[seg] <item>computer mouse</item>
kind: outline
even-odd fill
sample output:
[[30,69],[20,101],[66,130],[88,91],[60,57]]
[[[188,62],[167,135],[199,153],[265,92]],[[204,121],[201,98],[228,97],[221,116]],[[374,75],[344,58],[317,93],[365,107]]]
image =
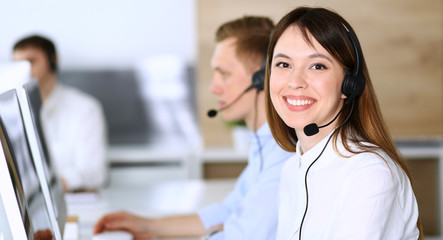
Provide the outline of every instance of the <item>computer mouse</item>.
[[95,235],[94,234],[91,240],[133,240],[133,236],[129,232],[123,231],[107,231]]

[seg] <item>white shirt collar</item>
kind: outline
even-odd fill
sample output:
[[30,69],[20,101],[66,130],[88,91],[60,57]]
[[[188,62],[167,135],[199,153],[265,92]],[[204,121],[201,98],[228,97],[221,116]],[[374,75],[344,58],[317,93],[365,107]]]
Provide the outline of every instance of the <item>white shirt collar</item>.
[[[301,152],[301,145],[300,141],[297,142],[296,147],[296,155],[299,160],[299,166],[306,168],[314,161],[320,156],[320,157],[312,167],[318,170],[324,168],[332,162],[332,160],[336,158],[337,154],[334,149],[333,144],[333,137],[331,137],[332,132],[324,138],[312,148],[302,155]],[[338,136],[337,143],[340,149],[342,145],[341,143],[340,136]],[[329,140],[330,136],[332,139]],[[326,143],[328,145],[325,147]]]

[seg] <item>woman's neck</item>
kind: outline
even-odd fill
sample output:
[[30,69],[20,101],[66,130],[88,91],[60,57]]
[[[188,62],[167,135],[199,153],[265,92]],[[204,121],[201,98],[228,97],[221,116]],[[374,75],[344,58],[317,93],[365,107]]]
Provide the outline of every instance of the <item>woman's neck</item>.
[[328,126],[324,128],[321,128],[317,134],[311,136],[307,136],[304,132],[303,129],[295,129],[298,140],[300,143],[302,153],[305,153],[314,147],[320,142],[334,130],[336,126],[336,124],[331,124],[331,126]]
[[334,118],[320,126],[318,133],[315,134],[310,136],[307,136],[304,131],[304,128],[295,130],[296,132],[297,137],[300,142],[302,151],[304,153],[308,151],[316,145],[321,141],[339,126],[338,120],[339,118],[340,113],[341,113],[344,106],[344,102],[342,101],[341,101],[334,115]]

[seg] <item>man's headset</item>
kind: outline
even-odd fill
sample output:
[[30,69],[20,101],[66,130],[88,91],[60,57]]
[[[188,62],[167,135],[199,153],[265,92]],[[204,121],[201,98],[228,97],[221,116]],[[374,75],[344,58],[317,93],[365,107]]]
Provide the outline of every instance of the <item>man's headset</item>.
[[57,70],[57,65],[55,61],[51,60],[49,62],[50,69],[54,72]]
[[45,50],[45,54],[46,54],[49,65],[51,71],[56,72],[57,70],[57,63],[54,59],[55,57],[55,53],[50,52],[46,51]]
[[262,91],[264,88],[265,79],[266,61],[266,54],[262,62],[261,68],[253,74],[252,79],[252,84],[247,88],[230,103],[223,107],[219,109],[210,109],[207,113],[208,117],[215,117],[219,111],[222,111],[233,105],[236,102],[247,92],[254,88],[258,91]]
[[262,62],[262,64],[260,70],[256,71],[253,75],[252,79],[252,83],[251,86],[246,90],[249,90],[253,88],[255,88],[259,91],[263,90],[264,89],[265,79],[266,61],[266,54]]

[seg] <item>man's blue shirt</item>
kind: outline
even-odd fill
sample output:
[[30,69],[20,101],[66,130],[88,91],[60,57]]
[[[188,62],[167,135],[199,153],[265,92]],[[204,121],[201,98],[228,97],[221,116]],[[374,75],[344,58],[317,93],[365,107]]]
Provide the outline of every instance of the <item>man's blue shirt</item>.
[[223,223],[224,225],[224,231],[216,234],[210,239],[227,239],[246,240],[275,239],[276,235],[278,215],[278,194],[281,169],[284,163],[293,153],[287,152],[280,148],[273,138],[267,123],[265,123],[256,133],[250,132],[249,135],[251,145],[248,158],[248,164],[241,174],[237,181],[234,189],[226,196],[222,202],[212,204],[200,210],[198,214],[205,227],[206,228]]

